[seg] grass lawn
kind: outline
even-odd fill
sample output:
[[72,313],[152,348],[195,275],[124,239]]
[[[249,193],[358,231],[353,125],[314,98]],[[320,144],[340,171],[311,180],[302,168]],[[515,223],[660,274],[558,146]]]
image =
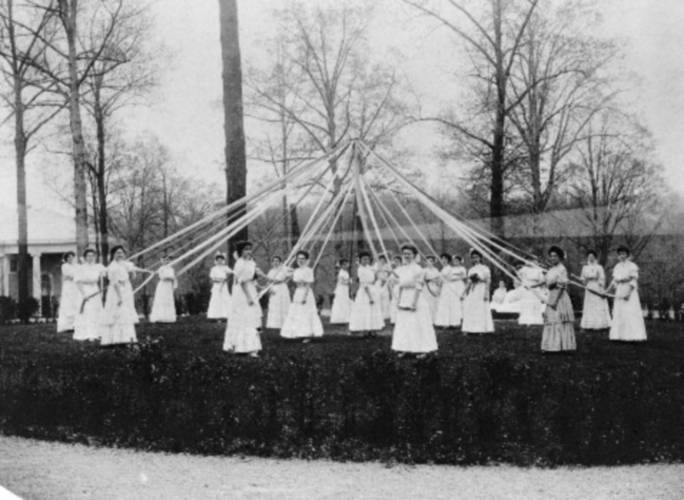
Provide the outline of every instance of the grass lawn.
[[499,321],[496,334],[465,337],[455,330],[438,333],[439,353],[425,360],[397,359],[390,351],[390,333],[373,339],[349,338],[340,327],[327,326],[325,337],[307,345],[278,338],[277,332],[264,332],[262,359],[231,356],[221,351],[224,325],[193,317],[168,325],[138,325],[139,347],[106,349],[70,340],[70,334],[55,334],[54,325],[0,326],[0,432],[28,437],[203,454],[248,454],[265,456],[469,464],[501,462],[550,465],[635,463],[684,459],[684,326],[680,323],[654,322],[648,324],[649,342],[641,344],[611,343],[604,334],[579,333],[577,353],[544,355],[539,350],[541,328],[522,328],[509,321]]

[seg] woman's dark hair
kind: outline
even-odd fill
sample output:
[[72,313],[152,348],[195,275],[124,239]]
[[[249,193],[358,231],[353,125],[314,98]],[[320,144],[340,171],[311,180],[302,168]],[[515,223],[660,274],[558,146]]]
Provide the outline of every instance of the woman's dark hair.
[[451,261],[456,260],[460,262],[463,262],[463,257],[459,255],[454,255]]
[[590,249],[586,251],[586,257],[590,257],[588,256],[593,255],[596,259],[597,255],[596,250]]
[[392,258],[392,260],[396,260],[401,261],[401,256],[399,255],[394,255]]
[[381,259],[387,261],[387,256],[383,254],[384,255],[379,255],[378,257],[379,261]]
[[628,255],[632,254],[631,253],[630,250],[627,246],[623,245],[622,245],[617,248],[617,252],[620,253],[624,253]]
[[75,252],[71,251],[67,251],[69,252],[64,253],[62,258],[63,262],[67,262],[69,257],[74,257],[76,256]]
[[559,259],[564,260],[565,258],[565,252],[558,246],[553,245],[549,248],[548,252],[549,256],[551,253],[555,253],[559,258]]
[[217,253],[214,260],[216,261],[219,260],[224,260],[225,262],[226,258],[225,255],[221,253]]
[[301,256],[305,258],[305,259],[309,259],[310,258],[310,254],[307,251],[301,250],[297,252],[297,257]]
[[248,241],[244,241],[240,242],[236,245],[238,254],[240,256],[242,256],[243,252],[247,249],[251,249],[252,247],[252,243]]
[[440,256],[440,258],[444,259],[449,263],[453,262],[452,261],[452,256],[448,253],[442,253]]
[[418,250],[417,249],[414,245],[406,244],[401,247],[401,251],[407,250],[411,251],[414,256],[415,256],[418,254]]
[[367,257],[370,259],[372,259],[371,255],[369,252],[365,251],[361,251],[358,256],[359,258],[359,260],[365,257]]
[[116,245],[111,249],[110,256],[113,260],[114,255],[120,250],[126,253],[126,252],[125,248],[121,245]]
[[86,248],[82,254],[84,259],[85,257],[86,259],[87,255],[91,254],[91,253],[96,255],[96,254],[95,250],[91,248]]
[[475,249],[471,249],[471,250],[469,253],[469,254],[471,258],[476,255],[481,259],[483,258],[483,256],[482,254],[479,250]]
[[274,260],[279,260],[277,261],[282,262],[282,258],[278,255],[275,255],[271,257],[272,262]]
[[348,259],[342,259],[339,261],[339,265],[342,266],[350,264]]
[[433,262],[433,263],[436,262],[437,259],[436,258],[434,255],[428,255],[430,256],[426,256],[426,260]]

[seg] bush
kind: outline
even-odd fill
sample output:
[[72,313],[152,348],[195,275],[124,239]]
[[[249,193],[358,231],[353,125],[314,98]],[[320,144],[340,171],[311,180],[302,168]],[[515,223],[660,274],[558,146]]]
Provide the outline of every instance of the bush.
[[[144,330],[151,335],[137,347],[103,350],[81,346],[44,346],[44,356],[0,352],[0,431],[26,436],[170,451],[209,454],[241,453],[266,456],[398,461],[412,463],[481,464],[503,461],[522,465],[611,464],[684,459],[682,343],[673,346],[656,339],[649,345],[617,345],[587,336],[579,340],[592,348],[576,355],[544,356],[535,351],[539,340],[516,329],[514,334],[464,339],[449,332],[440,336],[440,357],[422,360],[398,359],[387,348],[388,339],[372,339],[367,342],[341,337],[326,337],[311,349],[270,336],[263,340],[267,348],[262,360],[229,356],[219,351],[221,325],[199,325],[212,335],[200,334],[196,320],[172,331],[150,326]],[[193,339],[194,350],[180,349],[178,343],[181,335]]]
[[19,319],[25,322],[30,318],[34,316],[39,310],[40,304],[36,298],[32,297],[28,297],[25,301],[19,303],[17,307],[17,315]]
[[0,322],[4,323],[13,319],[17,318],[16,306],[16,302],[10,297],[4,296],[0,296]]

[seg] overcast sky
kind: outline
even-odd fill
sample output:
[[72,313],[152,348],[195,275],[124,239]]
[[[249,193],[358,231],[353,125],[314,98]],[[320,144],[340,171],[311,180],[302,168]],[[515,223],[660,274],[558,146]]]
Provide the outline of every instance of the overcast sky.
[[[177,166],[211,181],[223,182],[223,119],[221,106],[221,67],[217,0],[157,0],[154,8],[157,35],[173,55],[161,76],[161,82],[148,107],[130,110],[122,120],[129,133],[148,132],[155,134],[170,150]],[[632,95],[632,102],[654,134],[658,158],[665,166],[671,185],[684,194],[684,176],[680,175],[680,159],[684,158],[684,28],[684,0],[596,0],[604,19],[599,33],[618,38],[625,53],[624,68],[639,77]],[[434,30],[434,26],[407,14],[397,0],[380,0],[377,19],[372,23],[371,44],[373,56],[394,61],[398,69],[429,104],[435,105],[457,96],[460,89],[454,79],[454,53],[446,34]],[[260,42],[274,31],[270,13],[277,0],[238,0],[243,63],[259,62],[262,55]],[[3,161],[0,169],[1,197],[14,200],[14,167],[11,158],[11,136],[5,135]],[[433,156],[440,144],[432,129],[412,130],[412,146],[430,162],[436,161]],[[55,199],[43,185],[35,164],[31,168],[30,204],[55,204]],[[402,53],[401,59],[390,56],[394,46]]]

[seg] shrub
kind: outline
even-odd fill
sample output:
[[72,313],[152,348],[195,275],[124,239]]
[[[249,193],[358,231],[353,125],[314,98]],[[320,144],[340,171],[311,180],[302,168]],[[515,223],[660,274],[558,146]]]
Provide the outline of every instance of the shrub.
[[8,321],[17,317],[16,306],[16,302],[10,297],[4,296],[0,296],[0,322],[4,323]]

